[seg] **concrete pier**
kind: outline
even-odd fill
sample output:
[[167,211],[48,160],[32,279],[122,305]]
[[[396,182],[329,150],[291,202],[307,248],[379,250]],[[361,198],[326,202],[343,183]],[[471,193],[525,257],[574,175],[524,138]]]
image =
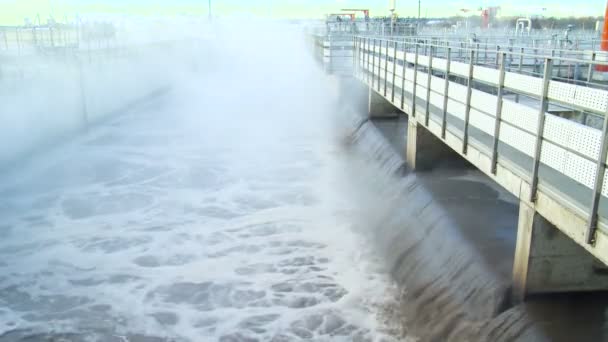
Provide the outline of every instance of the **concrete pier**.
[[429,170],[436,166],[443,160],[459,157],[453,150],[421,124],[415,120],[408,120],[408,125],[406,151],[406,160],[410,168],[414,170]]
[[523,301],[528,295],[549,293],[591,291],[604,290],[608,289],[608,268],[579,245],[559,230],[542,216],[528,203],[520,200],[517,238],[513,271],[513,299],[517,302]]
[[401,111],[390,102],[371,88],[369,86],[368,93],[368,113],[370,118],[396,118]]

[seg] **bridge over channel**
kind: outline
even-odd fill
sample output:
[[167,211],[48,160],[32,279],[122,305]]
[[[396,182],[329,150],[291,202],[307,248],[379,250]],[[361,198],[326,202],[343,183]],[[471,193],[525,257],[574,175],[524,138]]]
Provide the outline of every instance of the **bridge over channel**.
[[460,155],[520,200],[517,238],[513,274],[514,299],[522,300],[529,294],[608,289],[608,184],[606,177],[608,89],[595,72],[598,65],[606,65],[602,53],[585,50],[552,50],[511,46],[507,49],[488,50],[477,45],[450,44],[440,39],[393,39],[385,37],[351,36],[349,40],[344,38],[329,40],[315,46],[327,59],[327,47],[342,63],[331,62],[331,71],[346,75],[350,73],[369,88],[369,114],[370,118],[389,117],[405,113],[408,117],[407,148],[405,155],[409,166],[417,171],[429,168],[440,159]]

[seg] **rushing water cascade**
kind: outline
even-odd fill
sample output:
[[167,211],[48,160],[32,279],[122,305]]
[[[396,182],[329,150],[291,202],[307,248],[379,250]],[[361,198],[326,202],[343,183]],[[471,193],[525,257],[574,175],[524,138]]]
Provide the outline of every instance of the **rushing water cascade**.
[[402,158],[405,135],[403,121],[372,122],[361,117],[357,108],[367,94],[354,84],[325,76],[314,64],[300,35],[276,26],[271,31],[255,32],[244,30],[220,32],[216,43],[208,42],[207,53],[196,58],[188,73],[171,76],[170,92],[92,128],[89,132],[1,175],[0,186],[0,341],[383,341],[606,341],[606,297],[560,297],[514,306],[510,304],[509,292],[518,205],[512,197],[475,171],[446,160],[442,168],[426,173],[409,173]]
[[361,231],[380,253],[400,291],[398,316],[410,333],[425,341],[608,341],[607,326],[608,301],[606,294],[578,295],[574,294],[533,297],[526,304],[513,305],[510,298],[511,271],[515,246],[518,202],[508,193],[458,157],[444,159],[432,171],[409,173],[401,157],[405,148],[406,120],[352,120],[351,145],[355,153],[363,157],[360,167],[353,167],[352,179],[359,186],[352,189],[355,199],[365,199],[365,203],[359,206],[366,220],[360,223]]
[[370,245],[351,229],[358,219],[357,208],[340,186],[349,161],[341,157],[343,146],[335,136],[331,116],[338,106],[335,85],[318,70],[309,56],[300,35],[276,32],[272,35],[225,36],[221,47],[201,58],[200,71],[183,77],[170,94],[123,114],[2,178],[0,193],[0,341],[166,341],[292,341],[296,340],[335,341],[391,341],[392,332],[383,313],[395,291]]

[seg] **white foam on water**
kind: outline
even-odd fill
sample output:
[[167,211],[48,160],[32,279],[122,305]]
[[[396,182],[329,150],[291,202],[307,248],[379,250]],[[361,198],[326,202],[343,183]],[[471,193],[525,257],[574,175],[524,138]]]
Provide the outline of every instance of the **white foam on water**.
[[[247,49],[248,59],[230,58],[230,71],[217,78],[188,80],[163,100],[121,117],[93,131],[29,168],[19,180],[2,179],[0,213],[3,219],[0,230],[0,340],[17,340],[23,336],[52,333],[77,341],[163,340],[284,341],[307,339],[318,341],[389,341],[398,339],[382,314],[383,307],[395,301],[396,291],[368,243],[351,228],[358,223],[358,204],[342,192],[347,160],[337,157],[341,152],[332,135],[329,116],[335,108],[335,95],[309,60],[289,61],[290,54],[272,64],[292,72],[286,77],[275,77],[270,84],[257,83],[267,78],[266,70],[252,70],[250,62],[266,58]],[[299,45],[287,44],[293,55],[301,53]],[[248,79],[236,77],[249,69]]]

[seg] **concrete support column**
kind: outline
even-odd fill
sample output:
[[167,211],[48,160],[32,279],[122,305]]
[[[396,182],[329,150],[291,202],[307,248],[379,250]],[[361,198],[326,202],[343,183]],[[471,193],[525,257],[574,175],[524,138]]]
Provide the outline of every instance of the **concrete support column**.
[[461,157],[446,144],[432,133],[428,129],[411,117],[409,117],[408,124],[406,150],[406,161],[409,167],[414,170],[426,170],[431,169],[440,163],[446,160],[455,158],[460,159]]
[[400,110],[389,102],[389,101],[375,91],[369,86],[368,105],[368,113],[370,118],[396,118],[398,115]]
[[550,293],[582,291],[608,290],[608,269],[602,263],[560,231],[543,217],[537,213],[535,209],[526,202],[520,201],[515,259],[513,266],[513,301],[518,302],[523,301],[528,295]]

